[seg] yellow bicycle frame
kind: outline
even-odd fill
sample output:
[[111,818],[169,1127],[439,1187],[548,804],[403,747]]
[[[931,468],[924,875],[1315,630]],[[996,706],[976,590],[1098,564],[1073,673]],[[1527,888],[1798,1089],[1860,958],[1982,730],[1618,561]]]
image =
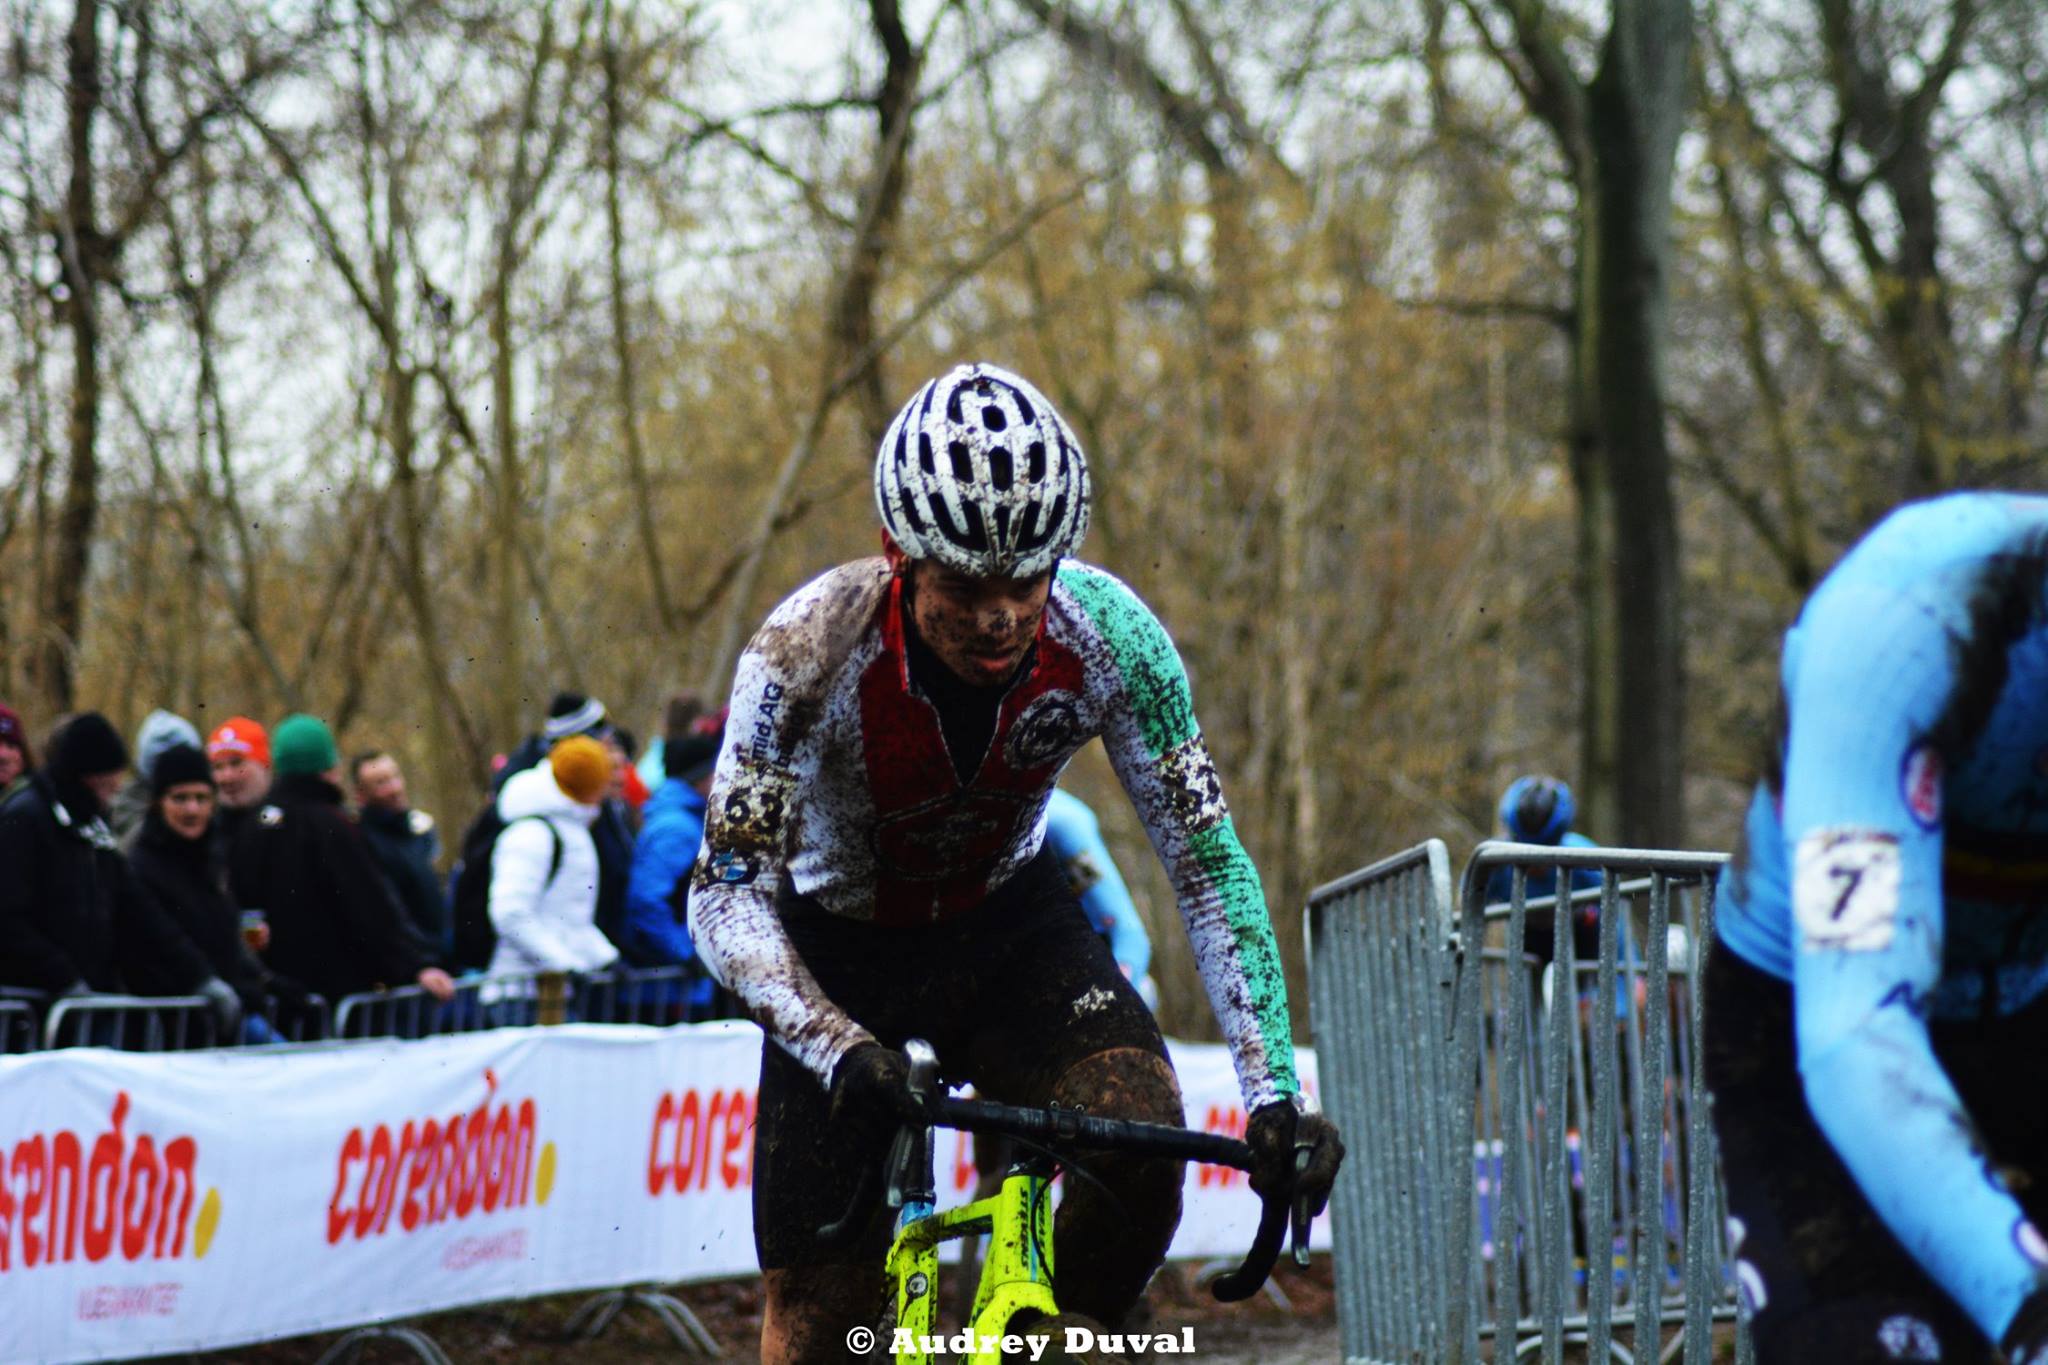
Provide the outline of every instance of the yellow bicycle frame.
[[[1029,1308],[1050,1317],[1057,1313],[1053,1292],[1051,1180],[1029,1169],[1012,1169],[992,1197],[909,1221],[899,1230],[887,1259],[887,1273],[896,1290],[896,1329],[909,1334],[910,1350],[893,1353],[898,1364],[927,1365],[932,1356],[921,1345],[935,1334],[934,1322],[939,1281],[939,1246],[946,1241],[983,1234],[989,1238],[969,1324],[976,1342],[999,1342],[1016,1314]],[[1002,1365],[1007,1359],[997,1345],[987,1351],[975,1349],[962,1358],[969,1365]]]

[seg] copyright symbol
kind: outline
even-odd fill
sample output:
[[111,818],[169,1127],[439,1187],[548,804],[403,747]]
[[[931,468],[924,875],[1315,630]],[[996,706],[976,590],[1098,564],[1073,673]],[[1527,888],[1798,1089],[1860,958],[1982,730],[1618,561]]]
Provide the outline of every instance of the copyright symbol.
[[876,1341],[875,1331],[865,1326],[857,1326],[849,1331],[846,1337],[846,1344],[850,1351],[857,1355],[866,1355],[874,1348]]

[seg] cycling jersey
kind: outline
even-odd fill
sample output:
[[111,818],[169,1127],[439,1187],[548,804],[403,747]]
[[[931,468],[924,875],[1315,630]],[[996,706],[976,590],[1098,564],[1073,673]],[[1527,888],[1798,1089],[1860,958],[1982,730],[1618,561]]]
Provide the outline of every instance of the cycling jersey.
[[1048,795],[1072,754],[1098,735],[1169,874],[1202,977],[1232,1052],[1247,1105],[1253,1108],[1297,1092],[1284,979],[1258,876],[1237,837],[1193,712],[1185,673],[1166,631],[1133,592],[1106,572],[1068,560],[1056,574],[1035,644],[1001,699],[992,735],[979,761],[950,754],[939,714],[910,669],[902,583],[878,557],[843,566],[803,587],[772,613],[739,661],[689,906],[691,928],[710,967],[782,1046],[827,1084],[838,1059],[870,1036],[823,994],[777,919],[776,900],[784,885],[833,914],[890,927],[940,922],[980,905],[1040,851]]
[[[1970,493],[1909,506],[1892,515],[1849,553],[1813,595],[1785,640],[1782,675],[1788,722],[1781,787],[1761,786],[1749,811],[1743,853],[1723,876],[1718,934],[1746,962],[1793,984],[1797,1057],[1813,1116],[1875,1210],[1919,1263],[1995,1342],[2027,1294],[2048,1283],[2048,1243],[2015,1203],[1929,1043],[1928,1020],[2008,1017],[2048,991],[2048,498]],[[2037,1086],[2034,1057],[2015,1058],[2014,1083]]]
[[1094,930],[1106,936],[1116,961],[1143,995],[1147,983],[1152,950],[1149,937],[1114,860],[1103,841],[1098,818],[1084,801],[1061,788],[1052,790],[1046,813],[1046,841],[1060,858],[1071,885]]

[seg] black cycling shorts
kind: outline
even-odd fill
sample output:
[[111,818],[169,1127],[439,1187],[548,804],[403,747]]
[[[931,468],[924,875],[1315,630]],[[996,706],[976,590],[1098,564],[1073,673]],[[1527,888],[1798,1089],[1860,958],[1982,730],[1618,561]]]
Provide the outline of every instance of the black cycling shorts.
[[[890,1048],[918,1036],[934,1045],[946,1081],[971,1084],[985,1098],[1021,1105],[1043,1105],[1060,1077],[1085,1058],[1116,1048],[1140,1048],[1164,1059],[1165,1045],[1154,1018],[1087,920],[1058,859],[1048,847],[980,905],[935,925],[889,928],[832,915],[808,899],[786,893],[777,906],[787,934],[828,998]],[[762,1269],[879,1260],[887,1239],[886,1220],[877,1219],[864,1248],[827,1255],[816,1248],[815,1230],[843,1213],[863,1167],[880,1163],[883,1154],[828,1131],[826,1088],[778,1045],[764,1041],[755,1142],[753,1200],[755,1240]]]
[[[1708,967],[1705,1058],[1728,1197],[1732,1267],[1748,1305],[1760,1363],[1989,1362],[1993,1347],[1946,1293],[1914,1261],[1874,1211],[1812,1117],[1797,1069],[1791,987],[1718,944]],[[2039,1222],[2048,1208],[2048,1074],[2035,1064],[2048,1046],[2048,999],[2012,1016],[1967,1025],[1936,1021],[1930,1029],[1935,1051],[2024,1209]]]

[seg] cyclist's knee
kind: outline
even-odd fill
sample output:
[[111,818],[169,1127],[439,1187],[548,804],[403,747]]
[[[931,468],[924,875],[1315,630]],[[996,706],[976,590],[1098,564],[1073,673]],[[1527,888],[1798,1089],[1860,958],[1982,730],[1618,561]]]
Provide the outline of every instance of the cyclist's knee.
[[[1067,1194],[1056,1220],[1056,1293],[1063,1308],[1117,1324],[1140,1296],[1167,1251],[1180,1218],[1183,1163],[1170,1159],[1109,1155],[1083,1161],[1097,1180],[1067,1180]],[[1182,1101],[1170,1064],[1149,1049],[1121,1048],[1094,1054],[1069,1069],[1054,1086],[1053,1100],[1064,1105],[1079,1105],[1098,1115],[1177,1125],[1182,1122]]]
[[1138,1047],[1116,1047],[1093,1053],[1068,1068],[1054,1083],[1051,1098],[1057,1105],[1082,1107],[1097,1115],[1179,1125],[1183,1120],[1182,1102],[1176,1076],[1167,1060],[1149,1049]]
[[806,1365],[843,1362],[848,1358],[848,1333],[856,1327],[874,1325],[882,1300],[882,1274],[877,1265],[827,1265],[778,1268],[763,1270],[764,1307],[761,1340],[762,1365]]

